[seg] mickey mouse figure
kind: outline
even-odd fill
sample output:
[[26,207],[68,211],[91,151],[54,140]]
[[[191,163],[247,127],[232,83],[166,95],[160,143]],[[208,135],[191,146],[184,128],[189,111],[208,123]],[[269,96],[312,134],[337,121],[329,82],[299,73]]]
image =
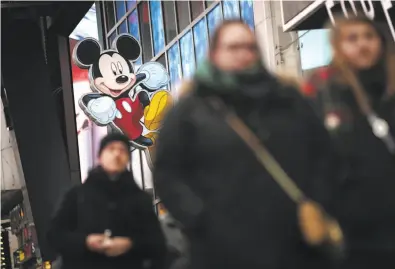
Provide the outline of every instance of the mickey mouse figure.
[[[163,115],[172,102],[171,97],[168,91],[159,89],[169,83],[169,77],[164,67],[156,62],[149,62],[143,65],[135,72],[133,64],[141,55],[141,48],[139,43],[133,36],[126,34],[121,34],[113,42],[112,49],[103,51],[99,42],[91,37],[81,40],[75,47],[73,53],[73,59],[76,65],[83,69],[89,69],[89,79],[93,93],[83,95],[79,101],[80,107],[89,118],[99,126],[111,125],[129,137],[135,148],[144,149],[153,145],[153,136],[143,135],[144,127],[149,131],[154,131],[159,128]],[[144,122],[141,121],[144,116]]]

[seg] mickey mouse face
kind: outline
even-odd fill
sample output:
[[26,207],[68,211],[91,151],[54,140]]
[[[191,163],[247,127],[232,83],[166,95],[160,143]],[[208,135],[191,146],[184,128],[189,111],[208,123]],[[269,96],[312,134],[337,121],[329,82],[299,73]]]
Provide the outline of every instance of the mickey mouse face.
[[120,54],[111,52],[106,52],[101,55],[98,61],[94,66],[93,69],[95,75],[94,82],[94,86],[103,93],[108,94],[114,97],[118,96],[125,91],[129,89],[134,85],[136,81],[136,77],[134,73],[131,65],[128,60],[121,56]]
[[140,55],[141,49],[137,40],[131,35],[124,34],[117,37],[114,41],[113,46],[114,50],[101,51],[101,47],[97,40],[89,38],[84,40],[77,44],[74,50],[73,55],[74,60],[80,68],[90,69],[90,74],[91,86],[96,90],[113,97],[118,97],[123,93],[131,89],[136,82],[136,78],[131,61],[135,61]]

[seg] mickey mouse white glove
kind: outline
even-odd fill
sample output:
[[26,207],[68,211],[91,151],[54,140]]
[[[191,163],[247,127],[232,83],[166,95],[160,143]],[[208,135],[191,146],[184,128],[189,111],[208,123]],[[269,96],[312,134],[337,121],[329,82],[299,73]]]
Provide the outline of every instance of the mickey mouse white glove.
[[117,111],[116,105],[113,99],[107,96],[106,96],[95,99],[91,100],[90,100],[87,105],[87,109],[92,119],[96,123],[100,125],[106,125],[112,122],[114,119],[116,115]]
[[142,65],[138,71],[138,73],[143,73],[147,76],[146,77],[142,82],[145,86],[152,90],[156,90],[168,84],[169,82],[169,76],[164,66],[159,63],[155,62],[149,62],[143,65]]

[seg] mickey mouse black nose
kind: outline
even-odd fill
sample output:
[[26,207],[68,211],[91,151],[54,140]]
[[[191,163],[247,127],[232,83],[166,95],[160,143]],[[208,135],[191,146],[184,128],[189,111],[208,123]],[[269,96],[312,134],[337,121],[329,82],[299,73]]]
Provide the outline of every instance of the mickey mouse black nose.
[[116,79],[116,81],[119,85],[120,84],[124,83],[128,81],[128,77],[124,75],[120,75],[122,76],[118,76]]

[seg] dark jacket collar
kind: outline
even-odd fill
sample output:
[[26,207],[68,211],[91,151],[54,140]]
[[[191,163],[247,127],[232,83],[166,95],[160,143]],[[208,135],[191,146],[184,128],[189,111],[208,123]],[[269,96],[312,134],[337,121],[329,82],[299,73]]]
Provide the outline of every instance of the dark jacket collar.
[[111,193],[129,193],[129,194],[143,191],[137,186],[137,185],[134,179],[132,172],[127,170],[118,175],[119,179],[112,181],[109,176],[104,170],[101,166],[97,166],[97,167],[91,170],[85,182],[86,186],[97,188],[103,191]]

